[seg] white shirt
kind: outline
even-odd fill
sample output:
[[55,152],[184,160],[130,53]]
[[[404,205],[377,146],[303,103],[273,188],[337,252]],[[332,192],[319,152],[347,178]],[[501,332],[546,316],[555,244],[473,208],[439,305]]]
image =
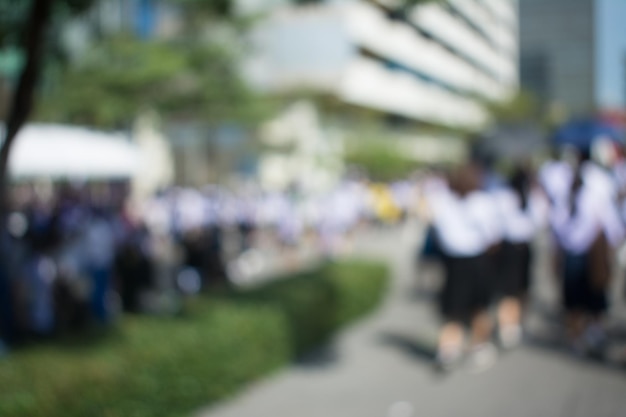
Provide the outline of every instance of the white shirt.
[[179,194],[176,202],[176,206],[178,218],[178,225],[182,231],[186,231],[198,228],[203,225],[205,216],[205,203],[201,194],[194,190],[185,190]]
[[[546,164],[541,170],[539,176],[542,185],[552,201],[567,200],[569,197],[571,186],[574,179],[574,170],[568,163],[560,161],[554,161]],[[616,198],[618,193],[617,183],[613,176],[595,163],[587,161],[583,165],[581,169],[583,182],[591,188],[589,189],[603,197]]]
[[539,180],[551,201],[562,201],[566,200],[573,180],[573,171],[570,165],[562,161],[549,161],[541,169],[539,173]]
[[477,256],[484,253],[499,237],[497,217],[493,213],[495,205],[487,192],[476,191],[463,198],[445,189],[441,189],[436,192],[429,193],[428,197],[433,215],[433,222],[443,252],[450,256],[461,257]]
[[507,187],[499,190],[495,196],[498,205],[498,209],[503,231],[503,238],[508,241],[514,243],[527,243],[532,240],[537,230],[546,222],[548,214],[548,207],[547,203],[539,191],[533,190],[529,193],[527,205],[525,208],[521,206],[521,200],[515,191]]
[[601,194],[601,197],[606,197],[610,199],[616,199],[618,195],[618,185],[616,179],[607,171],[592,162],[586,162],[582,168],[582,173],[583,181],[596,193]]
[[567,251],[577,254],[582,254],[589,250],[599,233],[604,232],[610,244],[616,246],[624,239],[624,228],[615,205],[609,198],[600,198],[598,192],[588,185],[584,185],[577,195],[575,204],[577,209],[574,215],[571,214],[569,208],[565,202],[557,204],[553,209],[549,218],[555,235],[560,246]]
[[170,232],[172,228],[172,225],[169,205],[164,198],[154,198],[148,201],[141,209],[145,223],[152,232],[156,232],[160,234],[166,234]]
[[412,201],[412,195],[413,189],[411,185],[408,181],[399,181],[391,184],[391,190],[394,202],[398,207],[404,210],[408,210]]
[[83,249],[85,254],[85,258],[90,266],[105,267],[111,266],[115,255],[115,237],[110,223],[103,219],[95,218],[88,222],[84,235],[84,245]]
[[622,190],[626,189],[626,161],[622,160],[618,161],[613,168],[613,176],[616,182],[619,189]]

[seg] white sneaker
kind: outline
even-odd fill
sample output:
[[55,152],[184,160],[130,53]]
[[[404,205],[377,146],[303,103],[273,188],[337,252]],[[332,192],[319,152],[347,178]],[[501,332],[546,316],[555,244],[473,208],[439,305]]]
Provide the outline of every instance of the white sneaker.
[[437,354],[436,359],[436,365],[439,370],[445,372],[449,372],[456,368],[460,362],[462,358],[463,353],[461,347],[456,348],[449,348],[440,350]]
[[503,349],[508,350],[512,349],[520,345],[522,341],[522,330],[520,326],[516,325],[512,326],[507,326],[500,329],[499,334],[499,342]]
[[487,370],[493,366],[497,359],[497,350],[492,343],[484,343],[479,345],[472,347],[470,351],[467,364],[468,368],[467,370],[472,373],[480,373]]

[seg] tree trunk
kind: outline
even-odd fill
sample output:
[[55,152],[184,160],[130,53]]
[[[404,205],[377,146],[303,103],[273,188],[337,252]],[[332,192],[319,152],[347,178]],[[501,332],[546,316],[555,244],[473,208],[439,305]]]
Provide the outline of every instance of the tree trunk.
[[0,230],[4,231],[5,220],[8,208],[8,164],[11,148],[17,134],[29,116],[33,107],[34,94],[41,70],[42,64],[45,33],[50,19],[52,4],[55,0],[33,0],[28,22],[26,26],[22,46],[26,57],[24,67],[21,72],[16,90],[11,99],[6,125],[4,140],[0,149],[0,220],[4,223],[0,226]]
[[0,338],[10,342],[14,337],[15,331],[14,314],[14,303],[10,276],[11,272],[10,264],[12,255],[8,239],[7,218],[9,207],[9,180],[8,165],[11,148],[19,131],[29,116],[33,107],[34,95],[42,65],[45,32],[49,22],[53,0],[33,0],[28,21],[24,28],[25,31],[22,46],[26,57],[24,66],[20,74],[16,90],[11,98],[5,128],[4,140],[0,148]]

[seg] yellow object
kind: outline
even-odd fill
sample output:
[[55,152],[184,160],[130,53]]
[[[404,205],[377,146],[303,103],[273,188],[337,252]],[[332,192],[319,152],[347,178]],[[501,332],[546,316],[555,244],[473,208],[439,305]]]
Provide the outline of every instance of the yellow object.
[[387,185],[383,184],[374,184],[370,186],[370,192],[373,198],[374,207],[374,211],[378,219],[385,222],[393,223],[399,220],[402,213],[395,203],[392,195]]

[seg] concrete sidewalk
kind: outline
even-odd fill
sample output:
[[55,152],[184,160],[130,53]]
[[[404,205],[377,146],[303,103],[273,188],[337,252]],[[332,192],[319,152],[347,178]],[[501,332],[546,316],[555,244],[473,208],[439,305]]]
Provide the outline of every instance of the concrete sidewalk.
[[401,231],[372,231],[367,238],[359,239],[358,253],[386,258],[393,265],[394,277],[392,288],[385,303],[377,313],[345,331],[329,346],[302,363],[296,364],[252,386],[233,399],[201,411],[196,415],[204,417],[376,417],[447,416],[476,417],[577,417],[626,416],[626,374],[598,364],[580,361],[558,350],[537,345],[523,347],[502,357],[494,368],[482,374],[471,375],[461,371],[445,377],[433,373],[430,354],[436,338],[437,320],[432,304],[416,297],[416,281],[413,267],[414,249],[420,234],[419,228],[413,224]]

